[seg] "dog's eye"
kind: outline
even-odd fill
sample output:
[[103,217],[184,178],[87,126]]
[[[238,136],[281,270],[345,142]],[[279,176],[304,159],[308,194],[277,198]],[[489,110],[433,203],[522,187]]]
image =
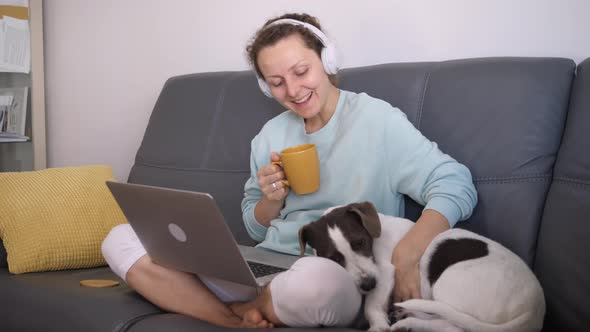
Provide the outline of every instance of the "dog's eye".
[[364,247],[366,242],[365,239],[359,239],[351,242],[351,246],[352,250],[356,251],[359,250]]

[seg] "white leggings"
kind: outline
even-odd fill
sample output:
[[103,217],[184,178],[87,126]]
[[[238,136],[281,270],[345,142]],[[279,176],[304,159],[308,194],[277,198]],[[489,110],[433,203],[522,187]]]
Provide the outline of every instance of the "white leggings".
[[[338,326],[349,326],[356,318],[361,306],[361,296],[357,290],[351,276],[339,265],[327,259],[316,257],[305,257],[296,261],[289,270],[277,275],[271,282],[269,287],[272,295],[274,311],[279,319],[288,326],[295,327]],[[103,256],[112,270],[125,281],[127,272],[137,260],[147,253],[129,224],[121,224],[113,228],[103,242],[102,247]],[[253,288],[209,277],[200,277],[205,285],[224,302],[247,301],[254,299],[256,295]]]

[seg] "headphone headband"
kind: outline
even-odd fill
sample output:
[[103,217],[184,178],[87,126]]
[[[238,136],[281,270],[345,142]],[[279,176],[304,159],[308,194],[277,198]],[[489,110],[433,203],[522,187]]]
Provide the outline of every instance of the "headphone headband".
[[[321,52],[321,58],[324,70],[328,75],[333,75],[337,73],[339,68],[337,55],[335,46],[321,30],[315,26],[306,22],[287,18],[285,19],[281,19],[274,21],[262,28],[264,30],[272,26],[283,24],[288,24],[298,26],[302,26],[315,36],[322,44],[323,48]],[[268,97],[272,97],[270,89],[262,77],[258,77],[258,83],[263,93]]]
[[288,24],[298,26],[302,26],[310,32],[321,42],[324,47],[327,47],[330,43],[328,38],[320,29],[313,25],[309,23],[293,19],[280,19],[272,22],[267,25],[264,29],[268,28],[272,26],[283,24]]

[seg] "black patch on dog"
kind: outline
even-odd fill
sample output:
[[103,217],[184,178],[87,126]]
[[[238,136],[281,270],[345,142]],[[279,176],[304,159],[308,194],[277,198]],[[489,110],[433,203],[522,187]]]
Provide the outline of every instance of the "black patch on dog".
[[373,252],[372,248],[373,243],[373,239],[364,227],[358,215],[350,211],[345,211],[340,215],[339,211],[335,213],[327,216],[329,227],[337,227],[339,228],[354,252],[365,257],[373,257]]
[[489,254],[488,244],[480,240],[471,238],[462,238],[460,239],[448,239],[442,242],[438,245],[431,258],[429,265],[428,278],[431,285],[433,285],[447,268],[454,264],[459,262],[486,256]]
[[372,245],[373,247],[373,239],[363,225],[362,221],[358,213],[353,212],[351,209],[365,203],[354,203],[346,206],[337,208],[333,210],[319,219],[301,228],[299,236],[301,245],[308,244],[316,250],[317,256],[324,257],[336,262],[341,266],[346,267],[346,262],[344,256],[338,251],[328,233],[328,228],[338,227],[341,231],[346,239],[350,244],[353,251],[363,256],[373,258]]

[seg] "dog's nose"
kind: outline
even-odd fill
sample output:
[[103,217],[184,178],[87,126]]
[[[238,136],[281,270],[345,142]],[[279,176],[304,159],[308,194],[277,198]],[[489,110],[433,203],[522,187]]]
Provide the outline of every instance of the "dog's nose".
[[365,277],[367,278],[363,278],[360,285],[361,290],[368,292],[375,288],[376,284],[376,279],[373,277]]

